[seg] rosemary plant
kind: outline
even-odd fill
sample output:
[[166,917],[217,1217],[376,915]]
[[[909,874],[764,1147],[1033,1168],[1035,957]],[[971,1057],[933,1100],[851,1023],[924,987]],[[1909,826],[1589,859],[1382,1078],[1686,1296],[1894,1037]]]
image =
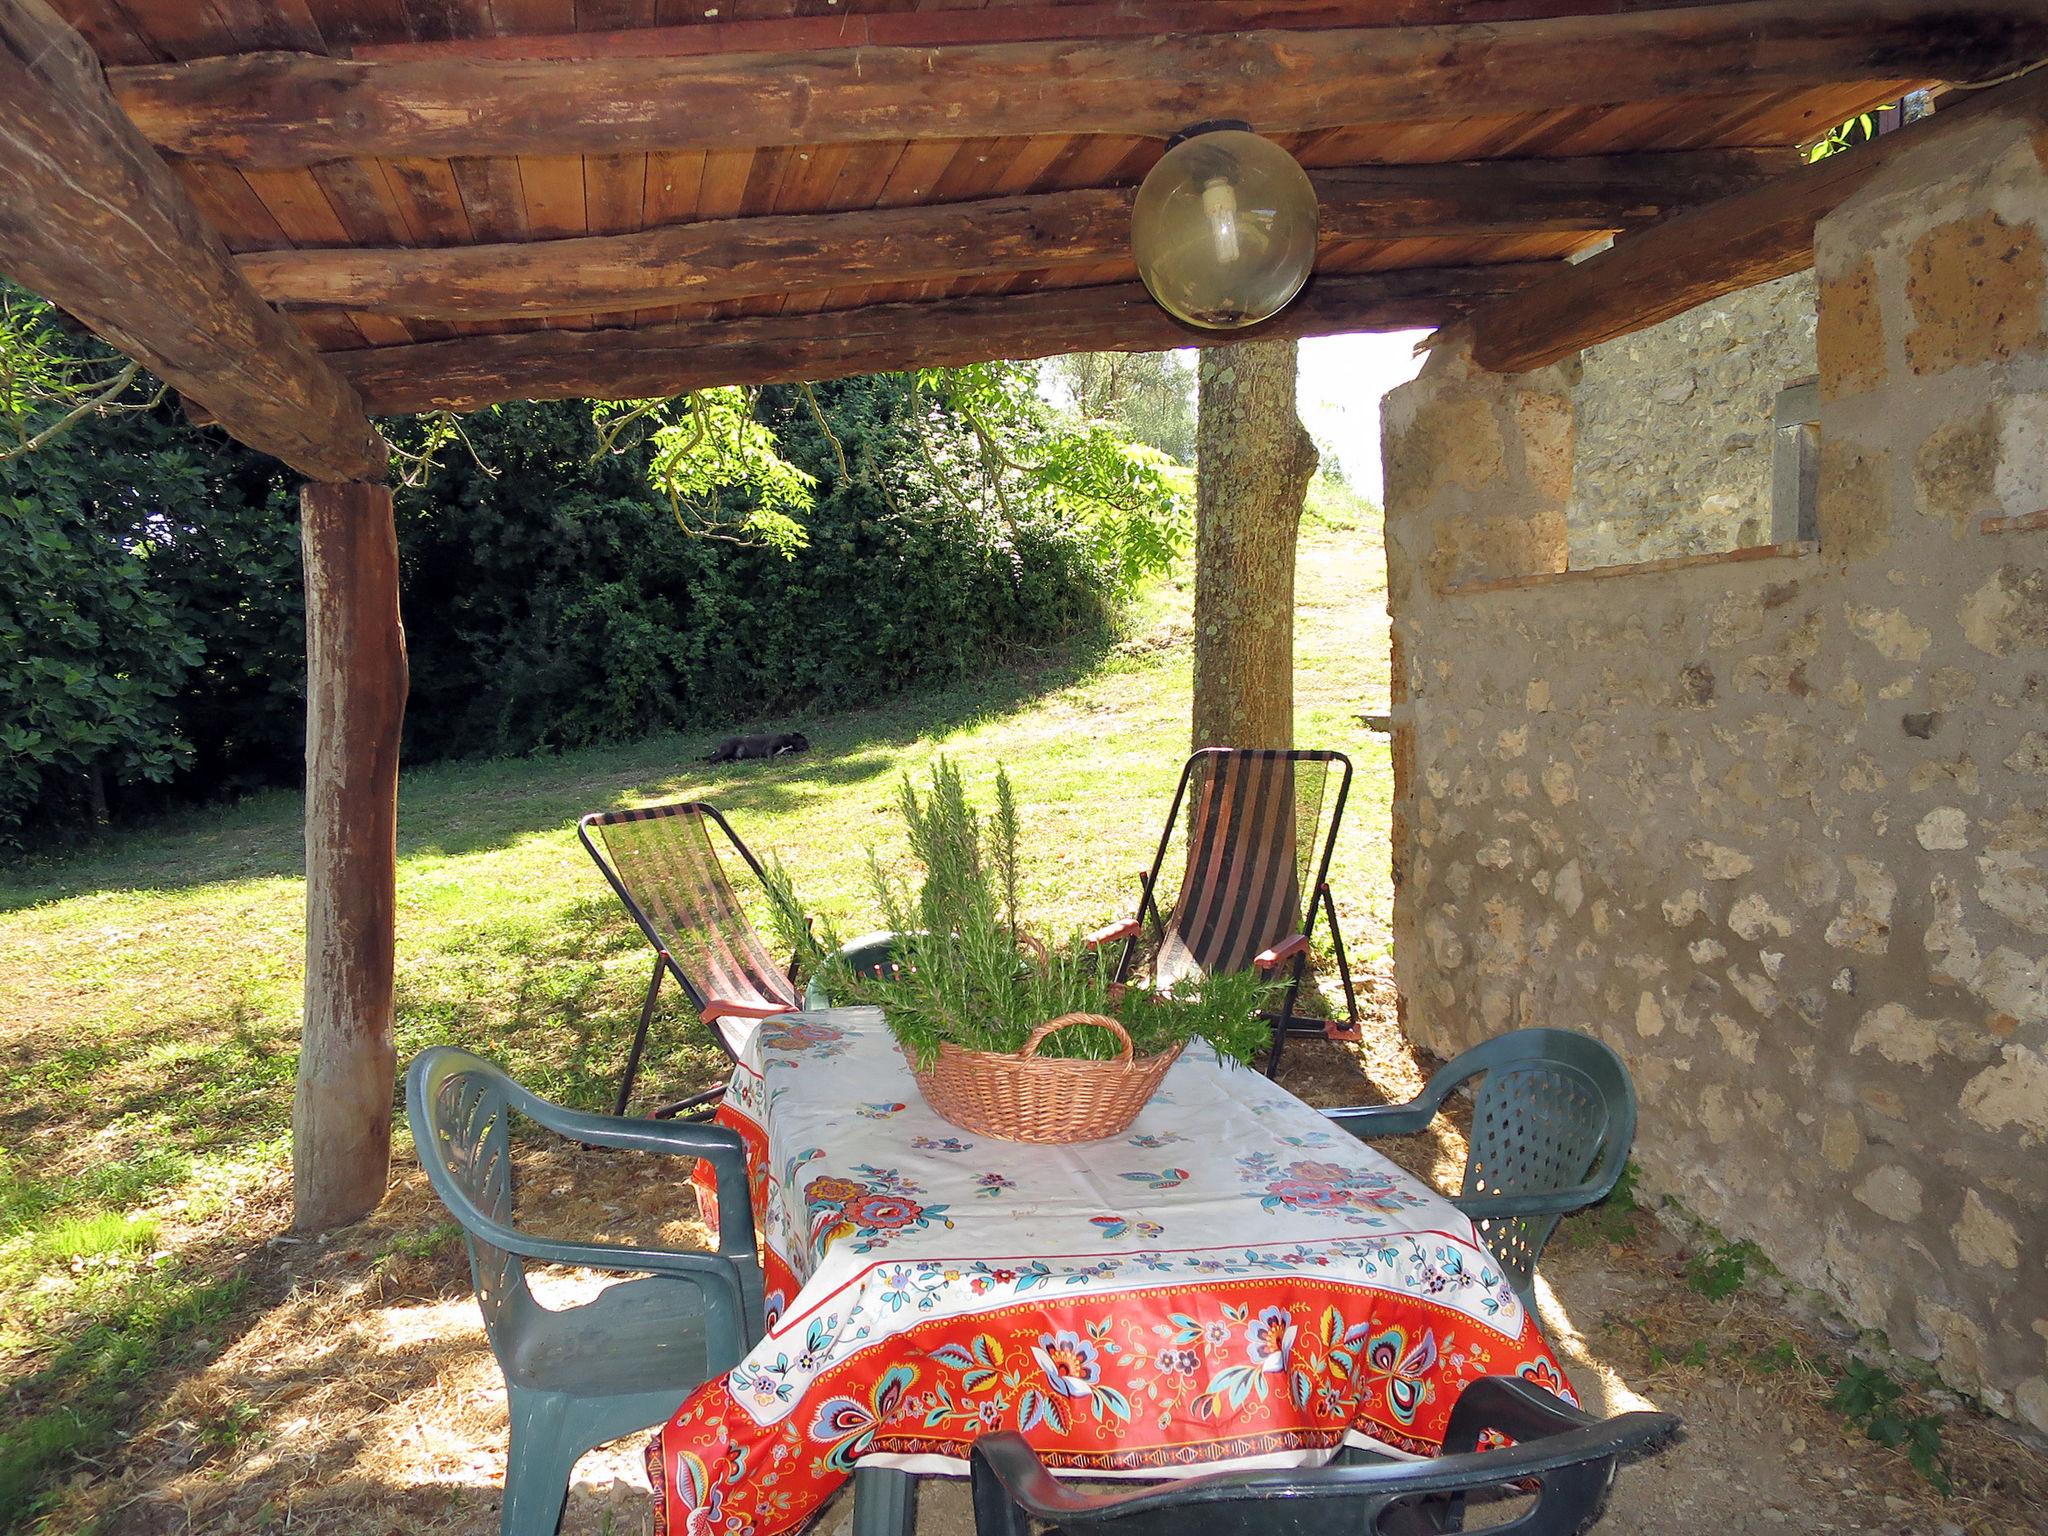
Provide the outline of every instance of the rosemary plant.
[[[928,793],[905,777],[897,799],[920,878],[914,890],[870,857],[871,880],[887,926],[899,935],[900,974],[888,979],[857,979],[844,986],[856,1000],[882,1006],[892,1031],[922,1067],[934,1061],[942,1042],[977,1050],[1016,1052],[1039,1025],[1071,1012],[1112,1016],[1127,1029],[1138,1055],[1153,1054],[1199,1036],[1228,1058],[1247,1062],[1270,1038],[1257,1010],[1270,1005],[1273,986],[1251,972],[1185,980],[1163,995],[1116,986],[1102,958],[1076,934],[1038,957],[1019,947],[1033,946],[1018,916],[1020,817],[1008,773],[997,772],[995,814],[985,820],[969,802],[960,769],[943,758],[934,765]],[[1076,1024],[1043,1040],[1039,1055],[1105,1060],[1119,1049],[1110,1031]]]

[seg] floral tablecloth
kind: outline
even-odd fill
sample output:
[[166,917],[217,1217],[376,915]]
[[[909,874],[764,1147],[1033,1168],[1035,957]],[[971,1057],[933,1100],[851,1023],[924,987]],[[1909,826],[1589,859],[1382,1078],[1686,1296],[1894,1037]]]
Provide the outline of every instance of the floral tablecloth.
[[1051,1466],[1102,1476],[1322,1463],[1344,1439],[1415,1455],[1434,1452],[1463,1384],[1485,1374],[1520,1374],[1568,1396],[1561,1372],[1469,1220],[1438,1195],[1268,1080],[1193,1043],[1125,1136],[1076,1146],[1034,1147],[961,1132],[929,1110],[876,1010],[846,1008],[764,1021],[748,1043],[718,1117],[746,1138],[763,1232],[769,1332],[738,1368],[695,1392],[649,1447],[660,1528],[676,1536],[777,1536],[813,1515],[862,1458],[916,1472],[963,1473],[973,1439],[999,1427],[1020,1430]]

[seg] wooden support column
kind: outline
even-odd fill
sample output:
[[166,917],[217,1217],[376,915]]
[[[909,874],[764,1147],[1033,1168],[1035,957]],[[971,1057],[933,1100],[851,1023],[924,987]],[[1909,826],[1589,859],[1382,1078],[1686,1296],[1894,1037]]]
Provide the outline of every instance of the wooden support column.
[[407,685],[392,494],[383,484],[306,483],[301,494],[308,664],[306,830],[307,957],[303,1030],[293,1113],[294,1226],[301,1231],[323,1231],[356,1220],[378,1205],[386,1189],[396,1068],[393,1028],[396,807],[399,743]]

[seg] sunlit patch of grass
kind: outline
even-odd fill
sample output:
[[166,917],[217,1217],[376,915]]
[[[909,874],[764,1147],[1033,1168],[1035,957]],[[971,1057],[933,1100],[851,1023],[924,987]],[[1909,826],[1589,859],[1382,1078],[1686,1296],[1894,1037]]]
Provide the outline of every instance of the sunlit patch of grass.
[[68,1265],[74,1269],[105,1261],[118,1260],[149,1249],[161,1232],[161,1220],[141,1211],[123,1214],[109,1213],[61,1220],[43,1230],[31,1246],[31,1256],[47,1265]]
[[131,1157],[96,1160],[73,1175],[38,1175],[25,1159],[0,1152],[0,1240],[4,1240],[50,1211],[102,1207],[128,1208],[162,1189],[182,1184],[192,1173],[192,1158],[180,1149],[157,1147]]

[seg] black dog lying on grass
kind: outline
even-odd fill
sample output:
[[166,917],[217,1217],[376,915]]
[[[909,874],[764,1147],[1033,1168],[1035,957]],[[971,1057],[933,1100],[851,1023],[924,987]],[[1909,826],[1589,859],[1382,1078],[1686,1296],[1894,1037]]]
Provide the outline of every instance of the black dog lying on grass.
[[713,752],[703,760],[708,763],[719,763],[750,759],[770,758],[810,750],[808,737],[799,732],[786,732],[730,736],[721,740]]

